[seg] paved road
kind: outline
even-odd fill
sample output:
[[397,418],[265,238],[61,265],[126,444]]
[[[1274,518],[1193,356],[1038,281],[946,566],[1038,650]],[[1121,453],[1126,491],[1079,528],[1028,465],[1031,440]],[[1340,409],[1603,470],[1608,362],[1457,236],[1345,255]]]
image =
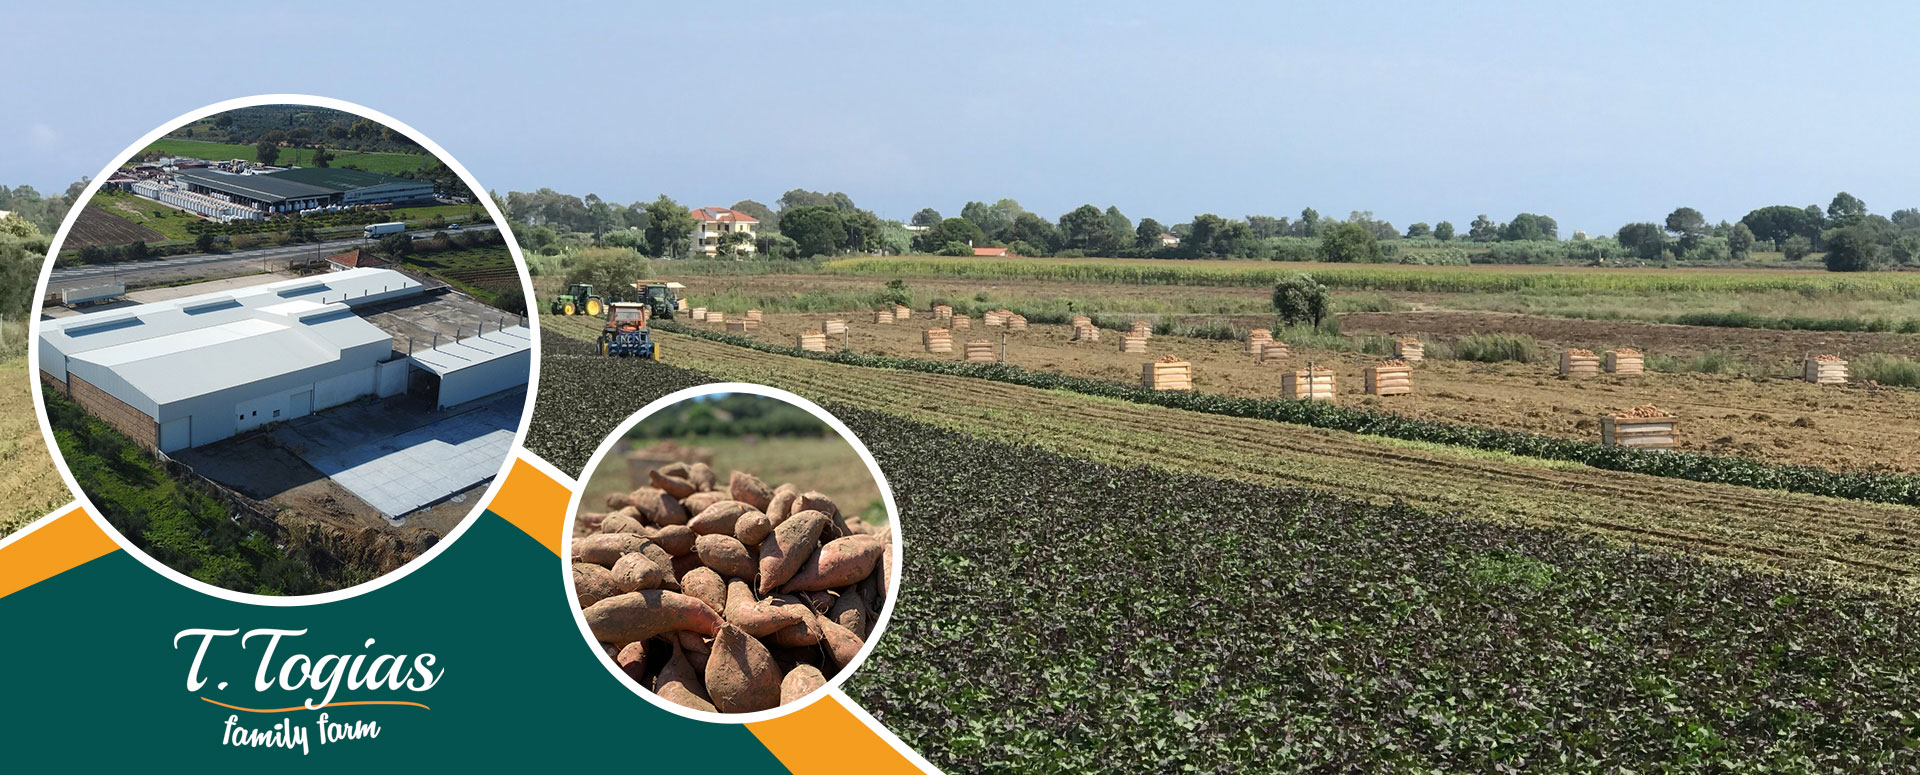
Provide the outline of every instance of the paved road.
[[[284,267],[288,260],[303,257],[320,258],[366,244],[370,241],[357,237],[302,245],[266,247],[220,254],[199,254],[99,265],[54,267],[48,285],[48,294],[57,294],[63,290],[91,287],[113,282],[123,282],[130,286],[147,286],[236,273],[248,270]],[[465,231],[493,230],[498,228],[490,223],[466,227]],[[436,230],[417,230],[409,233],[415,235],[432,235]]]

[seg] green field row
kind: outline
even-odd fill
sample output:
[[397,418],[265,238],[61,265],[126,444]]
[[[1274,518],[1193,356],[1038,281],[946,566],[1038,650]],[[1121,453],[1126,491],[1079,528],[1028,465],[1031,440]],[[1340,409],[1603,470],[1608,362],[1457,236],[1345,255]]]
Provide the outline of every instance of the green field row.
[[[375,153],[342,151],[335,154],[330,164],[335,167],[353,166],[371,172],[390,174],[419,170],[432,166],[437,160],[432,156],[423,154]],[[147,149],[165,154],[213,160],[238,159],[248,161],[258,161],[255,146],[172,139],[156,140]],[[302,148],[282,148],[275,164],[286,165],[311,166],[315,150]]]

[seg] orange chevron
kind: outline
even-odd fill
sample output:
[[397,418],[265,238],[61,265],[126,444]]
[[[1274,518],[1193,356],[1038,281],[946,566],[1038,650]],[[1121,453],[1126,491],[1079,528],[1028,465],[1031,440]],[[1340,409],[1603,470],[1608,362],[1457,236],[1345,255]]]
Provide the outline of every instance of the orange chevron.
[[4,547],[0,547],[0,598],[9,595],[117,550],[119,546],[96,525],[85,512],[77,508],[43,524]]
[[488,508],[531,536],[556,555],[561,551],[571,493],[563,485],[524,460],[516,459],[505,481]]

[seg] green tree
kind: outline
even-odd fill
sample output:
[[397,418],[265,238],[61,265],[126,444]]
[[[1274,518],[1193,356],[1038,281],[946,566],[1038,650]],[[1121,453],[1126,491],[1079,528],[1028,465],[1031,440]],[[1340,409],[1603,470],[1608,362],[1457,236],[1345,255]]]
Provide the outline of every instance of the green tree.
[[256,158],[259,163],[270,166],[275,165],[279,157],[280,149],[278,145],[262,138],[255,146]]
[[1412,224],[1407,228],[1406,237],[1410,239],[1429,237],[1433,235],[1433,230],[1431,226],[1424,222],[1417,222]]
[[1868,214],[1867,207],[1863,201],[1847,192],[1842,191],[1835,195],[1827,209],[1826,216],[1829,227],[1844,228],[1860,224]]
[[1798,261],[1804,259],[1813,252],[1812,240],[1803,235],[1794,235],[1787,238],[1782,245],[1784,258],[1789,261]]
[[1475,242],[1490,242],[1499,240],[1499,226],[1485,214],[1481,214],[1469,225],[1468,240]]
[[1824,263],[1828,271],[1841,272],[1870,271],[1885,268],[1882,253],[1882,247],[1873,231],[1863,225],[1857,224],[1832,230],[1826,234]]
[[1089,254],[1098,254],[1107,243],[1110,224],[1105,214],[1099,208],[1087,203],[1062,216],[1059,223],[1059,230],[1064,248],[1083,251]]
[[845,246],[848,232],[845,219],[838,209],[829,205],[803,205],[783,209],[781,213],[781,233],[795,241],[800,256],[835,255]]
[[1437,223],[1434,227],[1433,235],[1437,240],[1444,241],[1451,241],[1455,235],[1455,226],[1449,221],[1444,220]]
[[1210,213],[1195,216],[1191,222],[1189,234],[1183,239],[1184,246],[1196,255],[1204,257],[1219,257],[1225,254],[1213,252],[1217,246],[1223,243],[1222,235],[1227,227],[1228,220]]
[[1710,233],[1710,228],[1702,213],[1696,209],[1682,206],[1671,212],[1665,219],[1665,230],[1676,239],[1681,253],[1690,251]]
[[1300,274],[1281,280],[1273,289],[1272,302],[1276,313],[1284,325],[1310,324],[1316,328],[1320,327],[1328,309],[1329,301],[1327,289],[1309,275]]
[[196,238],[194,242],[196,250],[201,253],[209,253],[213,251],[217,243],[217,236],[211,232],[202,232]]
[[730,209],[746,214],[760,222],[757,231],[769,232],[778,230],[778,215],[765,204],[749,199],[745,199],[734,203]]
[[940,222],[942,219],[938,211],[930,207],[926,207],[916,212],[912,217],[910,222],[912,226],[923,227],[930,227]]
[[1647,260],[1657,259],[1666,247],[1666,235],[1660,227],[1652,223],[1640,222],[1625,224],[1616,234],[1616,240],[1621,246],[1640,258]]
[[1362,224],[1353,222],[1342,222],[1328,229],[1322,237],[1319,249],[1320,260],[1332,262],[1362,262],[1379,260],[1381,253],[1378,239],[1372,231]]
[[1150,217],[1141,219],[1136,227],[1134,245],[1137,251],[1150,252],[1161,248],[1160,235],[1168,230],[1158,221]]
[[1744,216],[1740,222],[1748,227],[1757,239],[1773,243],[1776,249],[1784,249],[1784,244],[1787,239],[1796,235],[1809,235],[1819,229],[1819,223],[1809,223],[1807,210],[1789,205],[1776,205],[1756,209]]
[[[935,253],[942,251],[951,243],[959,243],[965,246],[977,245],[984,241],[984,236],[978,226],[972,221],[963,217],[945,219],[915,236],[913,248],[922,252]],[[970,248],[967,255],[971,255]]]
[[649,253],[658,258],[683,258],[690,252],[693,242],[693,233],[696,223],[688,210],[663,193],[645,208],[648,222],[644,234]]
[[[1522,212],[1499,228],[1499,239],[1503,241],[1546,241],[1557,240],[1557,222],[1548,216]],[[1476,228],[1480,225],[1479,221],[1475,221]]]
[[1746,223],[1742,222],[1734,225],[1727,238],[1729,251],[1732,258],[1737,261],[1743,261],[1748,259],[1757,240],[1755,235]]
[[324,147],[317,147],[314,151],[311,164],[315,167],[320,168],[327,168],[335,157]]

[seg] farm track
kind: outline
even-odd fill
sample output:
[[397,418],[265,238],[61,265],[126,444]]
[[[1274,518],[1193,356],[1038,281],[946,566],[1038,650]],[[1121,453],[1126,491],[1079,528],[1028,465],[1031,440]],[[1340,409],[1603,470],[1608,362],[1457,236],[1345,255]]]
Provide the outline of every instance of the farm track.
[[[661,334],[668,362],[723,378],[769,383],[821,401],[870,408],[975,435],[1028,444],[1102,462],[1147,465],[1266,485],[1305,485],[1376,500],[1395,500],[1504,522],[1569,528],[1623,543],[1684,551],[1881,589],[1920,592],[1920,509],[1692,482],[1497,455],[1448,450],[1252,419],[1224,417],[972,379],[841,365],[754,351],[682,336]],[[585,324],[567,320],[555,330],[584,337]]]

